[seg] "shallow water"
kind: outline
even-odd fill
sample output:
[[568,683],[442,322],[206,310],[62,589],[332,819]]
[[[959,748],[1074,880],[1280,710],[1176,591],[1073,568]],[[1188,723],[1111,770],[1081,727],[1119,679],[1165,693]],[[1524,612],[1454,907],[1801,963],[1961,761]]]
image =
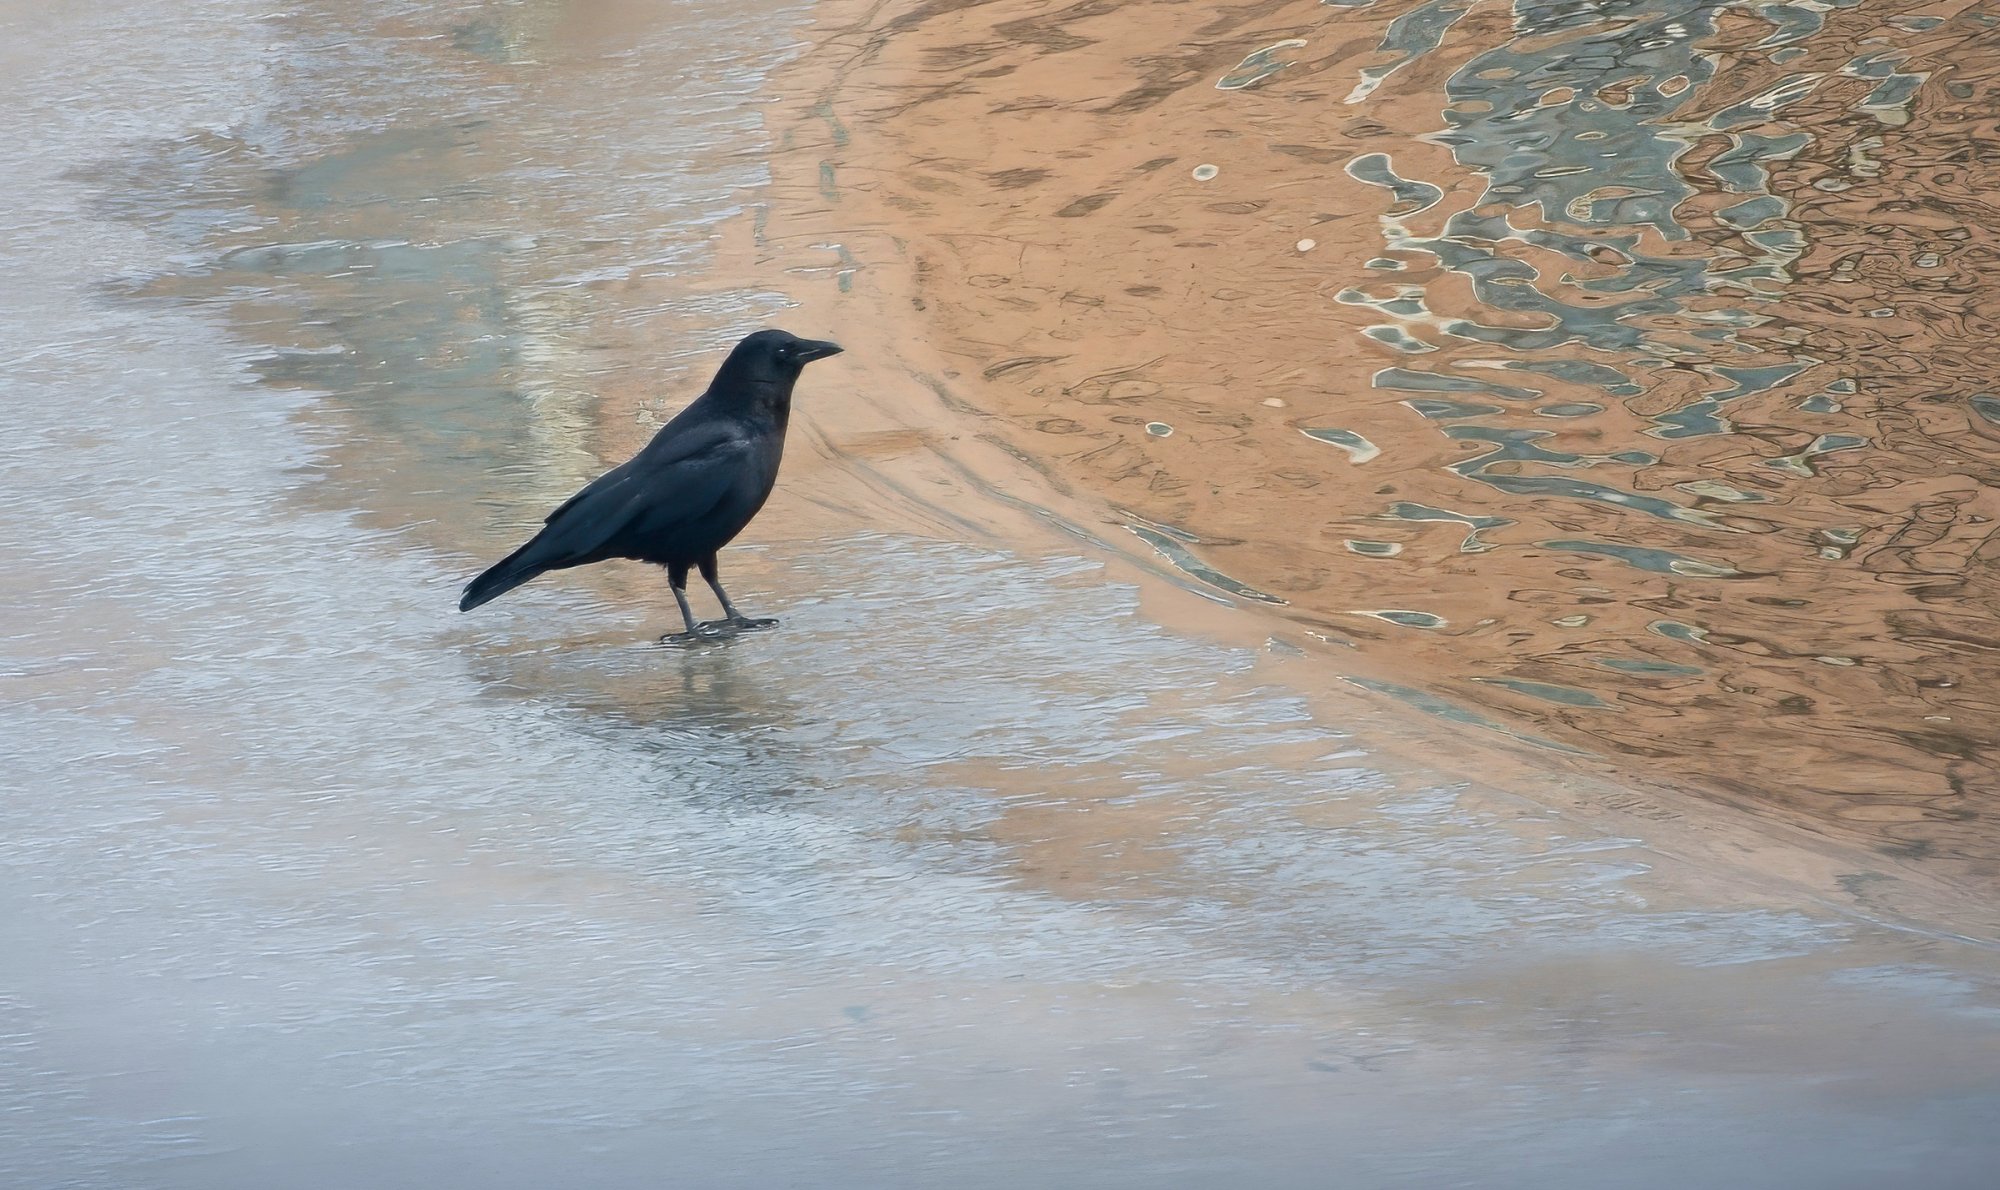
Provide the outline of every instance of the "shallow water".
[[[1984,698],[1979,623],[1990,614],[1983,506],[1994,471],[1973,377],[1950,374],[1925,396],[1850,341],[1871,338],[1865,320],[1940,301],[1921,272],[1967,268],[1977,211],[1945,201],[1914,224],[1903,216],[1911,189],[1870,184],[1884,167],[1841,152],[1861,124],[1889,160],[1925,161],[1924,140],[1955,141],[1968,88],[1993,69],[1979,5],[1938,5],[1923,17],[1860,12],[1854,3],[1703,5],[1672,0],[1514,5],[1508,39],[1494,47],[1453,29],[1475,6],[1446,0],[1416,7],[1390,25],[1376,52],[1395,55],[1378,79],[1437,57],[1443,83],[1357,88],[1346,103],[1407,127],[1417,104],[1441,102],[1438,120],[1404,152],[1365,154],[1345,169],[1396,202],[1382,218],[1381,278],[1341,293],[1341,301],[1380,310],[1419,355],[1372,378],[1386,393],[1479,392],[1500,403],[1423,413],[1447,440],[1492,448],[1424,475],[1438,452],[1414,444],[1376,467],[1458,507],[1507,520],[1473,571],[1499,585],[1538,588],[1565,577],[1594,587],[1514,591],[1532,606],[1512,610],[1441,581],[1436,608],[1461,623],[1492,616],[1506,623],[1510,658],[1485,657],[1455,677],[1524,692],[1521,679],[1589,687],[1558,729],[1613,751],[1677,760],[1701,736],[1713,755],[1692,765],[1743,796],[1799,804],[1833,823],[1908,824],[1884,846],[1990,864],[1991,839],[1959,826],[1994,789],[1994,715]],[[1916,262],[1916,273],[1843,290],[1842,242],[1867,227]],[[1951,367],[1959,350],[1937,318],[1902,319],[1895,348]],[[1411,553],[1376,581],[1439,577],[1440,564]],[[1459,182],[1457,195],[1399,174],[1393,157],[1421,160],[1421,174]],[[1614,649],[1658,663],[1617,677],[1602,664]],[[1943,305],[1978,306],[1977,285],[1946,284]],[[1739,722],[1710,737],[1698,725],[1725,707]],[[1782,748],[1788,771],[1766,771],[1755,755]],[[1939,407],[1920,429],[1905,422],[1918,401]],[[1661,630],[1685,620],[1701,627],[1699,638]]]
[[[1816,2],[1292,0],[1241,13],[1189,9],[1152,21],[1088,6],[834,5],[851,25],[823,41],[830,110],[870,137],[814,145],[811,165],[855,184],[807,222],[850,245],[865,279],[907,272],[945,367],[963,367],[959,399],[1003,415],[1019,448],[1151,528],[1166,563],[1229,594],[1277,606],[1303,630],[1353,647],[1326,655],[1358,681],[1398,687],[1512,738],[1533,733],[1638,781],[1691,789],[1960,883],[1965,900],[1990,899],[2000,847],[1987,810],[2000,768],[2000,717],[1991,699],[1995,460],[1991,182],[1985,168],[1999,16],[1980,3],[1892,6]],[[895,318],[906,294],[884,284],[867,310]]]
[[10,1186],[1081,1185],[1882,1185],[1920,1163],[1928,1186],[1984,1185],[2000,1098],[2000,969],[1987,949],[1867,925],[1513,797],[1389,760],[1367,715],[1335,719],[1287,685],[1282,658],[1161,628],[1097,559],[853,529],[836,541],[756,535],[728,561],[742,601],[787,623],[720,649],[665,651],[658,582],[633,570],[539,583],[474,618],[451,611],[458,583],[660,411],[632,394],[671,388],[779,299],[694,280],[736,189],[758,184],[754,45],[799,15],[729,6],[573,11],[560,5],[185,6],[134,2],[112,12],[5,8],[8,176],[0,454],[6,628],[0,666],[0,1181]]

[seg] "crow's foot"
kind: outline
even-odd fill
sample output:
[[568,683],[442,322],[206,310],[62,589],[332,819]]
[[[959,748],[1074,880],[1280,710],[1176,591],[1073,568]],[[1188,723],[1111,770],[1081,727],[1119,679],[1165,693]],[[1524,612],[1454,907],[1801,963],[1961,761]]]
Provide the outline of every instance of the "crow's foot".
[[719,643],[733,636],[733,632],[719,630],[712,624],[704,623],[692,630],[664,635],[658,639],[660,644],[672,647],[691,647]]
[[701,626],[704,630],[713,629],[729,634],[746,631],[754,631],[768,629],[778,626],[779,622],[776,618],[753,618],[739,615],[720,620],[705,622]]

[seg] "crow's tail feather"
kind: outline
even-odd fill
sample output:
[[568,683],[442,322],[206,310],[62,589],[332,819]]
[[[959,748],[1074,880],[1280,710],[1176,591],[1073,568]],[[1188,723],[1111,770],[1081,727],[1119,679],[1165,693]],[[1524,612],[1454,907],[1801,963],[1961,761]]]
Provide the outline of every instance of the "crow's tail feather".
[[553,567],[524,558],[535,543],[531,542],[477,576],[464,588],[459,605],[460,612],[470,611],[529,581]]

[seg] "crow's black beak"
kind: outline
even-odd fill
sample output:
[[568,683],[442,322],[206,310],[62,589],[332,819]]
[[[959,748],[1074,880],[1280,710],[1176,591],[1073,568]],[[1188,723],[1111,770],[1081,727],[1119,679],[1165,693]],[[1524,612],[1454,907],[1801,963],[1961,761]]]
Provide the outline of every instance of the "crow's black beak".
[[844,350],[839,345],[830,341],[802,341],[797,350],[796,359],[802,364],[839,354]]

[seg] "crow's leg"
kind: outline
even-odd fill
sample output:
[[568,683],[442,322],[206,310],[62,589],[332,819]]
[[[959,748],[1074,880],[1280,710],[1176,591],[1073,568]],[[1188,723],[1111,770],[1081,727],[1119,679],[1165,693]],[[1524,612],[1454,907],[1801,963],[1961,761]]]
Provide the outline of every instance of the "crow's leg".
[[717,597],[724,611],[726,619],[718,623],[742,630],[769,628],[778,625],[777,619],[746,617],[735,607],[719,582],[717,556],[712,553],[698,561],[700,572]]
[[664,643],[682,644],[715,638],[715,632],[697,621],[689,604],[685,589],[689,567],[684,564],[669,564],[667,568],[671,587],[686,625],[686,631],[678,634],[669,634],[660,638]]

